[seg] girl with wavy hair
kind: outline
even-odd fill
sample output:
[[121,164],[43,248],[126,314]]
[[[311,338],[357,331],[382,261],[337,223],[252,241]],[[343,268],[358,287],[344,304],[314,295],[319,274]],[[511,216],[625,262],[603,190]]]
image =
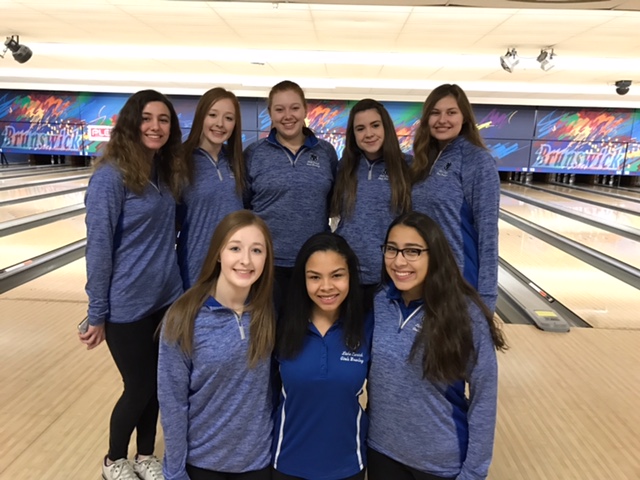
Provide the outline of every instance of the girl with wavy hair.
[[[103,157],[99,159],[88,186],[85,200],[87,233],[86,253],[87,279],[86,290],[89,298],[88,329],[79,339],[91,350],[105,340],[123,380],[124,390],[112,412],[109,429],[109,450],[103,462],[102,475],[105,480],[161,479],[161,465],[153,455],[155,443],[158,408],[156,375],[158,354],[158,344],[154,334],[167,308],[183,292],[175,251],[175,202],[187,181],[187,171],[181,155],[181,134],[177,115],[170,101],[162,94],[153,90],[144,90],[132,95],[122,108]],[[134,429],[137,434],[137,454],[133,466],[127,459],[128,446]]]

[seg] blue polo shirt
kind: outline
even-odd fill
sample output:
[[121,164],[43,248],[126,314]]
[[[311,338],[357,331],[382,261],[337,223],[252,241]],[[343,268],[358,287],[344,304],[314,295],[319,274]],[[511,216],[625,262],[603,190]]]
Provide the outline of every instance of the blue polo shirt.
[[368,427],[368,418],[358,401],[363,392],[369,366],[371,341],[373,330],[373,318],[367,317],[364,344],[355,352],[348,351],[344,342],[342,323],[340,319],[322,336],[313,324],[309,322],[309,329],[301,352],[294,359],[278,359],[282,385],[279,405],[276,412],[273,452],[273,467],[282,473],[311,480],[335,480],[353,476],[366,467],[366,438]]

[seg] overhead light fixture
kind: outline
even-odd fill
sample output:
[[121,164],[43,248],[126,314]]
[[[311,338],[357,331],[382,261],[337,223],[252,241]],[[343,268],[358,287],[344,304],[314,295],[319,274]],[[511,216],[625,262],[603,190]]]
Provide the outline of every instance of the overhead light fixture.
[[545,48],[547,49],[542,49],[536,60],[540,63],[540,68],[546,72],[553,68],[555,65],[554,59],[555,55],[553,48]]
[[515,48],[508,49],[506,54],[500,57],[500,62],[503,69],[508,72],[512,73],[514,69],[519,62],[519,59]]
[[1,58],[4,58],[4,56],[9,49],[12,53],[14,58],[18,63],[24,63],[28,61],[32,56],[32,50],[28,47],[24,45],[20,45],[19,40],[19,36],[13,35],[11,37],[7,37],[4,43],[5,47],[4,51],[0,55]]

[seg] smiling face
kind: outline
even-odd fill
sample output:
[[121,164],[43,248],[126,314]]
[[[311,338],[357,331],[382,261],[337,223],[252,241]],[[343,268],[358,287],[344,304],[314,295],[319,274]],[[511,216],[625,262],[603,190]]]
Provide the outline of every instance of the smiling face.
[[[423,287],[427,275],[429,259],[428,252],[422,251],[415,260],[408,261],[401,252],[397,252],[396,258],[391,258],[384,257],[386,271],[398,290],[402,292],[403,299],[407,302],[418,299],[422,297]],[[418,250],[423,250],[428,248],[424,240],[415,228],[399,224],[392,228],[387,239],[386,244],[399,250],[410,248],[414,248]]]
[[307,112],[304,101],[299,94],[292,90],[284,90],[273,94],[269,111],[270,116],[272,123],[280,137],[288,141],[294,141],[304,137],[302,128],[305,126],[305,120]]
[[233,133],[236,123],[237,112],[233,103],[229,98],[223,98],[218,101],[213,103],[204,119],[200,144],[199,147],[208,152],[217,155],[223,143],[227,141]]
[[437,140],[441,148],[457,137],[461,132],[464,121],[464,117],[460,109],[456,100],[453,96],[449,95],[439,100],[435,105],[429,114],[428,121],[428,125],[431,136]]
[[306,262],[305,272],[307,292],[314,304],[313,310],[336,319],[338,318],[340,307],[349,293],[349,272],[346,258],[334,251],[318,251],[312,254]]
[[140,127],[141,137],[142,144],[151,152],[155,152],[163,147],[169,139],[171,126],[171,115],[168,107],[162,101],[154,101],[146,104],[143,109],[142,114],[142,119]]
[[255,224],[240,228],[232,234],[222,249],[219,258],[221,268],[218,283],[223,282],[225,290],[248,290],[260,277],[264,269],[267,254],[265,236]]
[[385,132],[381,116],[376,109],[369,109],[355,114],[353,127],[356,144],[359,148],[369,160],[375,160],[381,158]]

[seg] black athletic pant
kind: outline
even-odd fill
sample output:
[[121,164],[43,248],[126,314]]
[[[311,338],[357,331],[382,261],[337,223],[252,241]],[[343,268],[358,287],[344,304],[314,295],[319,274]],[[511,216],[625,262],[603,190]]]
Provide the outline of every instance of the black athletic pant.
[[[272,480],[306,480],[301,477],[292,476],[284,474],[274,469],[272,476]],[[342,479],[343,480],[365,480],[365,470],[362,471],[352,476]]]
[[129,443],[134,429],[137,431],[137,453],[141,455],[152,455],[154,449],[159,408],[157,393],[158,342],[155,334],[166,310],[166,307],[135,322],[122,324],[106,322],[105,326],[106,342],[124,383],[124,391],[114,407],[110,420],[109,457],[112,461],[127,457]]
[[271,480],[271,467],[269,467],[259,470],[240,473],[228,473],[212,471],[204,469],[187,464],[186,467],[187,472],[191,480]]
[[452,480],[456,477],[442,477],[426,473],[407,466],[388,457],[368,447],[367,456],[367,460],[368,480]]

